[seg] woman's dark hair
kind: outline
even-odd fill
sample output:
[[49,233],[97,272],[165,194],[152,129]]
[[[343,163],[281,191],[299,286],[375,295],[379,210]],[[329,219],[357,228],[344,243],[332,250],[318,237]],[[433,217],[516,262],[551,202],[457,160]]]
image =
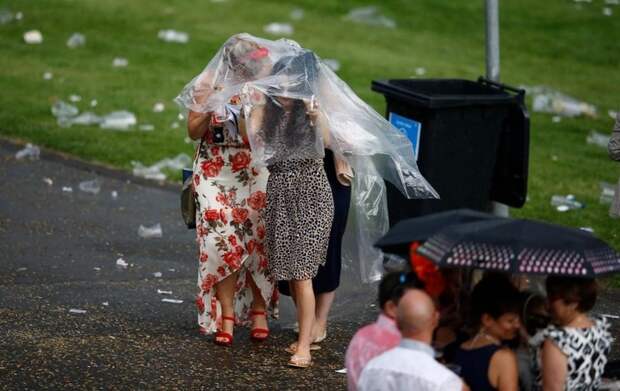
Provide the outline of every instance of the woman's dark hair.
[[540,330],[546,328],[550,321],[550,317],[548,313],[546,299],[543,295],[529,291],[521,292],[522,307],[521,316],[522,322],[529,336],[533,336]]
[[577,303],[577,311],[582,312],[589,312],[594,306],[597,298],[598,290],[598,285],[595,279],[558,276],[547,276],[546,283],[547,295],[550,302],[557,299],[561,299],[567,303]]
[[520,314],[521,305],[520,294],[517,288],[511,282],[508,276],[501,274],[492,273],[484,276],[473,289],[471,296],[471,307],[472,323],[478,325],[481,319],[482,315],[486,314],[496,320],[503,315],[509,313]]
[[424,289],[424,283],[420,280],[418,278],[416,274],[412,272],[393,272],[385,275],[380,282],[378,292],[378,302],[382,310],[388,301],[392,301],[396,305],[407,289]]

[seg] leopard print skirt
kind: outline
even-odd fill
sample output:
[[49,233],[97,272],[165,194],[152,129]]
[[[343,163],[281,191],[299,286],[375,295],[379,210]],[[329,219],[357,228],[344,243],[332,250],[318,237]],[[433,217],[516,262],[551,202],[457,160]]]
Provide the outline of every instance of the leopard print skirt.
[[325,173],[322,159],[309,159],[278,162],[268,167],[270,174],[267,184],[267,204],[265,212],[266,232],[266,243],[270,271],[276,280],[304,280],[313,278],[321,265],[325,264],[334,211],[333,199],[329,183]]

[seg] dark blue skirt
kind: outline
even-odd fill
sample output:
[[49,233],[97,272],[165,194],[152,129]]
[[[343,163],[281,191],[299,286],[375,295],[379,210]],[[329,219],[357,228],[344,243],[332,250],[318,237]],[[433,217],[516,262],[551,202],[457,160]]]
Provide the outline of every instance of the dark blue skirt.
[[[349,209],[351,194],[351,187],[343,185],[337,180],[333,153],[329,150],[325,150],[324,167],[332,192],[334,203],[334,215],[330,235],[326,261],[324,265],[319,267],[317,275],[312,280],[314,292],[316,294],[334,291],[338,287],[340,282],[341,266],[341,256],[342,238],[345,232]],[[278,288],[280,293],[285,295],[290,296],[290,292],[288,281],[278,281]]]

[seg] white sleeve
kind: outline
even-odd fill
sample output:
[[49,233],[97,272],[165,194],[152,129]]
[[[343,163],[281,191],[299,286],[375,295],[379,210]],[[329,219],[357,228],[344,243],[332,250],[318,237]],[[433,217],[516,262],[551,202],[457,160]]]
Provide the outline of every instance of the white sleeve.
[[455,375],[453,375],[446,379],[442,384],[439,389],[441,391],[461,391],[463,388],[463,383],[461,379]]

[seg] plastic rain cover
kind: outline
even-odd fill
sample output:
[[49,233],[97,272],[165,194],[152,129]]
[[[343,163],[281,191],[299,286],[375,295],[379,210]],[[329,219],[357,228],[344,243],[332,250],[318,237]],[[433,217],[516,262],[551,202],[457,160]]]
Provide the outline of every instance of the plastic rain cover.
[[325,148],[331,149],[337,158],[347,160],[354,173],[350,212],[342,249],[344,266],[359,268],[363,282],[375,281],[381,278],[383,253],[372,245],[389,229],[385,181],[392,182],[407,198],[439,198],[438,194],[418,171],[411,143],[408,138],[365,103],[315,54],[289,39],[269,40],[259,38],[243,33],[229,38],[201,73],[188,83],[176,99],[177,103],[187,110],[212,114],[222,121],[241,108],[231,105],[241,102],[247,136],[252,150],[253,159],[257,164],[270,165],[284,160],[323,158]]

